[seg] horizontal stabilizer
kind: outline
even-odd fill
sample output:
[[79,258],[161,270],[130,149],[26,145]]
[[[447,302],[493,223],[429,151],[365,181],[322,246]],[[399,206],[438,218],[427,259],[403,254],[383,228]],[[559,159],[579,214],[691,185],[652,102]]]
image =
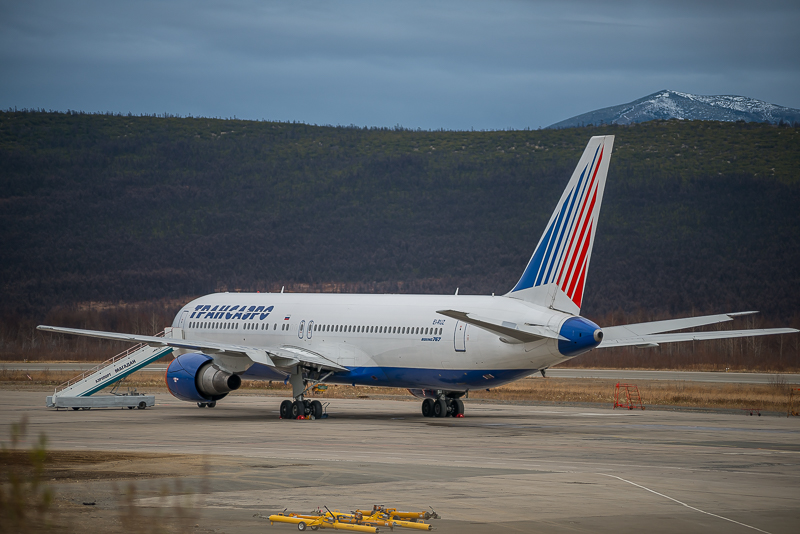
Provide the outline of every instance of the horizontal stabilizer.
[[508,341],[512,340],[524,343],[536,341],[543,339],[548,339],[567,340],[547,327],[527,324],[520,325],[516,323],[477,316],[469,313],[453,310],[439,310],[437,313],[483,329],[493,333]]
[[705,332],[691,332],[641,335],[624,338],[620,338],[609,340],[605,338],[598,348],[605,348],[629,346],[648,347],[654,347],[661,343],[665,343],[733,338],[792,333],[797,333],[798,329],[788,328],[773,328],[771,329],[729,330]]
[[715,324],[733,320],[735,317],[759,313],[754,311],[732,313],[711,315],[659,321],[648,322],[608,327],[603,327],[604,341],[608,342],[613,340],[645,335],[649,334],[660,333]]

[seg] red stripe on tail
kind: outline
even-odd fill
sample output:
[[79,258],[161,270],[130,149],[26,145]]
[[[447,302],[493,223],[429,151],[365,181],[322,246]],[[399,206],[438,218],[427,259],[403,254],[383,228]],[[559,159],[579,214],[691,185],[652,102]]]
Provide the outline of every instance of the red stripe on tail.
[[575,293],[574,289],[577,281],[582,289],[586,272],[585,267],[585,261],[587,257],[587,253],[591,239],[591,234],[593,223],[589,225],[589,231],[585,238],[579,261],[576,271],[580,271],[580,274],[574,273],[578,276],[573,276],[569,290],[567,293],[569,297],[574,303],[580,307],[579,301],[581,300],[580,295],[577,300],[574,297]]
[[[558,285],[566,285],[566,281],[561,280],[566,273],[568,275],[574,263],[575,258],[577,254],[577,250],[573,250],[571,257],[569,262],[566,261],[562,262],[561,270],[558,276]],[[586,191],[591,193],[599,167],[603,157],[604,145],[601,149],[597,164],[592,175],[591,181]],[[579,224],[586,208],[587,200],[589,195],[587,194],[582,206],[579,217],[576,220],[576,226]],[[578,232],[573,232],[568,246],[566,250],[568,254],[572,247],[573,243]],[[565,270],[568,262],[570,267]]]
[[[570,293],[575,283],[575,277],[576,273],[572,271],[573,266],[578,255],[577,254],[579,248],[583,250],[581,257],[583,256],[590,240],[591,231],[587,237],[586,230],[587,226],[591,220],[593,215],[593,209],[596,201],[597,193],[597,188],[595,188],[589,207],[580,232],[580,238],[571,259],[567,274],[569,278],[565,280],[561,290]],[[569,292],[565,289],[568,283],[570,287]],[[580,259],[577,265],[580,266]],[[570,284],[569,280],[573,280]]]

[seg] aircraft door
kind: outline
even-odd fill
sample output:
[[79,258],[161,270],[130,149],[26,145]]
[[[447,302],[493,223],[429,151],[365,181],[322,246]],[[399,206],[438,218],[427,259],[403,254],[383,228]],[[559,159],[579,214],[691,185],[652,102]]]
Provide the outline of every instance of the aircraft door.
[[465,345],[467,324],[457,320],[454,333],[454,347],[456,352],[466,352],[466,347]]
[[306,338],[310,340],[312,338],[314,329],[314,321],[312,320],[313,321],[309,321],[308,326],[306,337]]
[[303,339],[304,333],[305,324],[305,320],[304,320],[300,322],[298,329],[298,337],[299,339]]
[[178,328],[184,328],[185,321],[188,315],[189,311],[187,309],[185,312],[184,310],[179,320]]

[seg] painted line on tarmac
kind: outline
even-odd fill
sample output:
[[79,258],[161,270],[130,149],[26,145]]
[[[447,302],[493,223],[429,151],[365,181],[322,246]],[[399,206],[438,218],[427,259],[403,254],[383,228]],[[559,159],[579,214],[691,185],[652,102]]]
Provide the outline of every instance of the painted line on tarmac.
[[596,473],[600,475],[614,478],[647,491],[654,494],[672,501],[690,509],[701,513],[728,521],[766,534],[770,534],[770,533],[759,528],[736,521],[732,519],[709,512],[700,509],[692,506],[669,496],[655,491],[649,488],[617,476],[604,473]]

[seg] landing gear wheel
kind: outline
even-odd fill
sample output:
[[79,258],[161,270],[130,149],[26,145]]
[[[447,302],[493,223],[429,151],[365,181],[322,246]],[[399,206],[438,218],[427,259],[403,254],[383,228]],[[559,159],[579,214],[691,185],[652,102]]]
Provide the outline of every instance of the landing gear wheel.
[[206,403],[200,402],[198,402],[197,405],[198,408],[202,408],[206,407]]
[[212,401],[207,404],[208,409],[209,408],[214,408],[216,405],[216,401]]
[[142,410],[146,409],[147,406],[145,401],[141,401],[137,406],[138,409]]
[[435,417],[439,417],[439,418],[447,416],[447,403],[445,399],[441,398],[434,402],[434,407],[433,412]]
[[463,401],[460,399],[452,399],[451,404],[451,410],[450,415],[453,417],[463,417],[465,410]]
[[432,417],[434,414],[434,405],[435,403],[433,399],[425,398],[422,404],[422,415],[425,417]]
[[314,531],[318,530],[320,528],[317,526],[310,526],[311,530]]
[[305,416],[305,406],[304,402],[300,401],[296,401],[292,403],[291,412],[291,417],[295,419],[300,416]]
[[301,521],[297,525],[299,531],[305,531],[306,529],[306,523]]
[[321,419],[323,414],[323,408],[321,402],[317,400],[313,400],[310,405],[310,410],[311,416],[315,419]]
[[291,417],[292,401],[288,400],[283,400],[280,406],[280,417],[283,419],[287,419]]

